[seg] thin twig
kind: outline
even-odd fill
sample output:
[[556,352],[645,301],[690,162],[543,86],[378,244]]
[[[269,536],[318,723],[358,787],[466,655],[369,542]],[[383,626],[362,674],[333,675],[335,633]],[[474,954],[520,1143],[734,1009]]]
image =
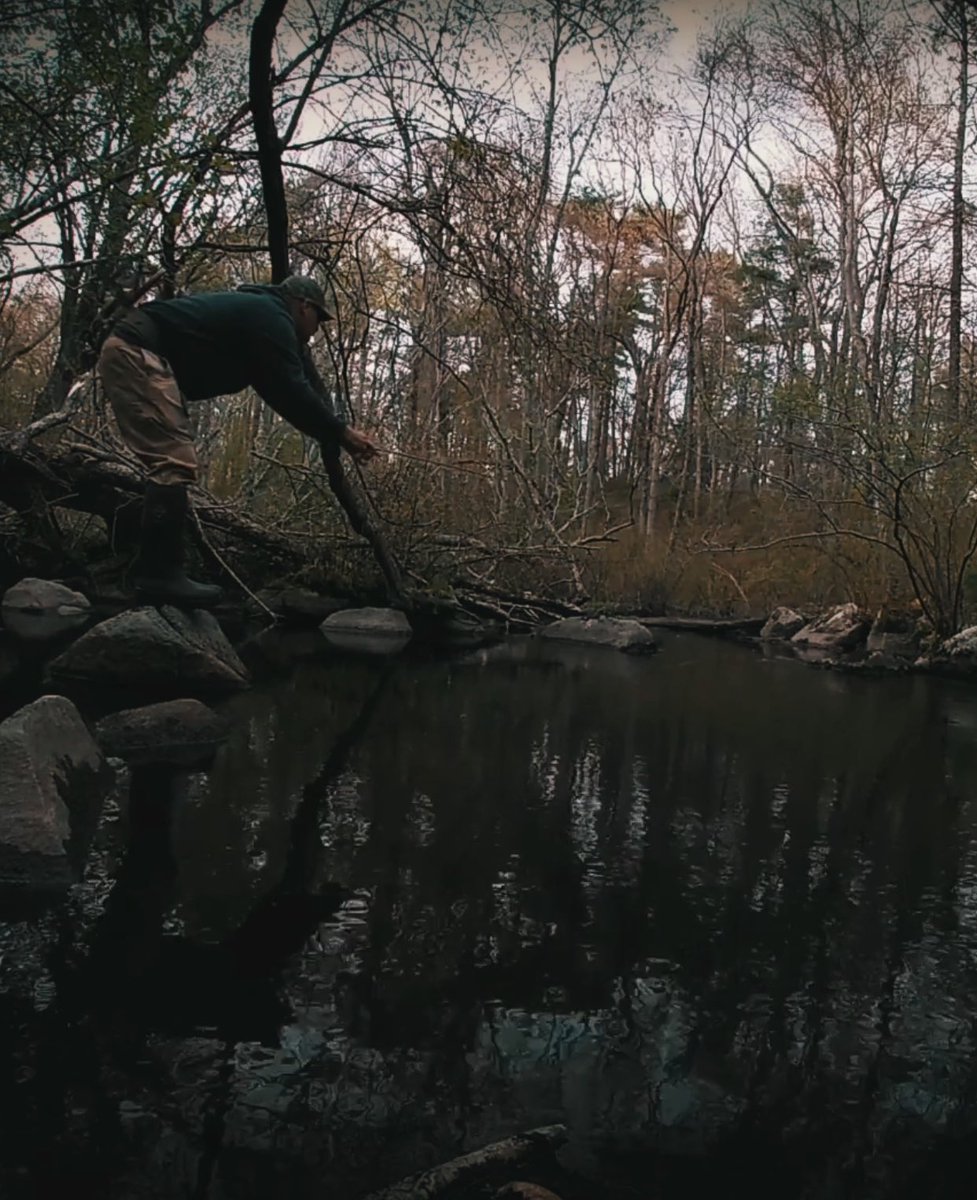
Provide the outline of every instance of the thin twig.
[[743,589],[732,573],[717,562],[713,561],[710,566],[730,581],[740,596],[749,609],[750,604],[749,600]]
[[825,540],[839,536],[848,536],[878,545],[895,553],[895,548],[883,539],[853,529],[833,527],[829,530],[784,535],[765,542],[739,545],[705,545],[690,552],[694,554],[732,554],[765,550],[780,545],[813,540]]
[[422,464],[446,470],[454,470],[473,475],[484,480],[491,478],[486,471],[474,471],[466,464],[476,464],[482,466],[490,465],[479,460],[469,459],[456,460],[452,462],[442,459],[438,459],[416,455],[408,452],[387,447],[380,447],[380,453],[403,458]]
[[190,509],[197,534],[208,551],[246,594],[267,614],[273,623],[277,623],[278,617],[243,581],[215,548],[206,535],[195,506],[191,502]]

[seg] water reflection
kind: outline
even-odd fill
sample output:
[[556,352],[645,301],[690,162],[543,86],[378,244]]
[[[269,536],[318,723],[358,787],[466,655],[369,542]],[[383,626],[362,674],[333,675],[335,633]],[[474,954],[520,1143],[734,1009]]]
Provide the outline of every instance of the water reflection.
[[[797,1146],[798,1163],[820,1147],[827,1188],[893,1187],[900,1143],[917,1155],[937,1137],[969,1132],[975,1072],[974,781],[977,748],[967,691],[920,679],[852,680],[702,639],[674,637],[652,661],[611,654],[501,647],[450,663],[407,663],[392,669],[372,724],[320,798],[314,835],[318,876],[349,891],[348,909],[322,922],[285,972],[289,1020],[272,1055],[276,1103],[244,1064],[234,1084],[236,1121],[221,1166],[235,1177],[235,1144],[249,1164],[258,1129],[309,1171],[309,1122],[319,1130],[312,1162],[328,1169],[350,1194],[520,1127],[568,1118],[577,1134],[671,1150],[717,1151],[750,1129]],[[284,690],[239,698],[231,706],[247,735],[224,752],[183,835],[181,912],[198,935],[216,934],[240,897],[245,907],[282,875],[285,832],[343,714],[362,704],[379,674],[375,664],[351,663],[301,672]],[[209,871],[194,869],[192,847],[211,858]],[[221,871],[220,904],[214,906],[213,871]]]
[[627,1195],[654,1177],[662,1196],[686,1194],[694,1169],[725,1185],[742,1176],[752,1196],[950,1196],[970,1159],[977,1084],[977,804],[977,713],[970,689],[923,679],[851,679],[703,638],[671,636],[654,659],[515,643],[451,661],[307,661],[284,682],[236,698],[226,706],[236,728],[208,775],[191,776],[172,824],[173,872],[164,927],[186,946],[232,948],[237,965],[251,961],[250,986],[274,995],[276,1019],[245,1030],[207,1024],[206,983],[186,969],[181,978],[200,1004],[178,1036],[159,1028],[149,1047],[165,1081],[140,1091],[139,1104],[155,1113],[153,1132],[207,1159],[183,1191],[171,1171],[160,1195],[320,1195],[323,1183],[347,1198],[514,1131],[562,1119],[574,1133],[568,1180],[594,1177],[589,1195]]

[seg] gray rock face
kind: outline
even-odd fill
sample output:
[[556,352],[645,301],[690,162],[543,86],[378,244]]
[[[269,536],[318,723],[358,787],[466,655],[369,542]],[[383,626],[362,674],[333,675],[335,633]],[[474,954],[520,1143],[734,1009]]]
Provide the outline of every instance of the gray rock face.
[[874,621],[869,631],[866,642],[866,648],[870,655],[890,659],[914,660],[919,653],[920,633],[915,621],[911,617],[896,621],[890,617],[880,617]]
[[168,606],[162,608],[144,607],[125,612],[96,624],[48,666],[51,680],[129,687],[145,690],[164,689],[185,692],[227,693],[245,688],[249,682],[248,673],[212,614],[201,611],[188,612]]
[[0,610],[5,628],[11,633],[26,640],[46,640],[83,625],[90,619],[91,606],[87,597],[56,582],[28,577],[9,588],[0,603]]
[[198,700],[190,698],[170,701],[122,711],[102,719],[95,727],[96,740],[107,755],[123,759],[132,766],[155,762],[188,765],[200,764],[211,758],[216,749],[226,738],[229,731],[228,721]]
[[778,607],[771,614],[762,629],[760,634],[761,640],[790,640],[807,624],[806,620],[802,615],[787,607]]
[[338,648],[376,655],[393,654],[399,652],[412,638],[412,628],[404,613],[391,608],[364,607],[342,610],[326,618],[319,627],[329,643]]
[[853,649],[863,640],[870,623],[868,618],[853,602],[836,607],[803,627],[790,639],[793,644],[827,652],[839,652]]
[[542,638],[612,648],[626,653],[641,654],[655,652],[658,648],[658,642],[650,631],[635,620],[624,618],[588,618],[568,617],[554,622],[544,627],[538,635]]
[[99,805],[112,780],[112,772],[74,705],[63,696],[47,695],[21,709],[0,724],[0,886],[54,891],[69,886],[78,876],[97,819]]

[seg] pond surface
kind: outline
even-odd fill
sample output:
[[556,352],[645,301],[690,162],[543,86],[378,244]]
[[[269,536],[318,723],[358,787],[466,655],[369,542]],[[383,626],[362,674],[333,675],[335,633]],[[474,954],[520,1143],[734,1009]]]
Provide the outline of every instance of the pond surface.
[[5,923],[0,974],[4,1184],[11,1195],[68,1195],[82,1175],[109,1198],[355,1197],[515,1132],[563,1121],[571,1138],[549,1183],[566,1199],[706,1195],[820,1199],[972,1197],[977,1151],[977,689],[930,679],[849,677],[697,635],[663,635],[661,653],[649,658],[518,641],[453,659],[358,659],[330,654],[313,635],[269,642],[255,689],[223,706],[235,730],[207,773],[140,768],[107,813],[87,878],[63,909]]

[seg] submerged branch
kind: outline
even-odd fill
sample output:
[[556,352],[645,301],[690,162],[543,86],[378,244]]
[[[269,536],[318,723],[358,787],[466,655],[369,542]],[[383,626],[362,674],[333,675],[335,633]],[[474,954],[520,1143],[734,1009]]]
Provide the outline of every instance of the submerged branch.
[[367,1200],[439,1200],[449,1189],[499,1167],[521,1164],[542,1152],[550,1154],[567,1140],[566,1126],[558,1125],[538,1128],[497,1142],[415,1175],[380,1192],[373,1193]]

